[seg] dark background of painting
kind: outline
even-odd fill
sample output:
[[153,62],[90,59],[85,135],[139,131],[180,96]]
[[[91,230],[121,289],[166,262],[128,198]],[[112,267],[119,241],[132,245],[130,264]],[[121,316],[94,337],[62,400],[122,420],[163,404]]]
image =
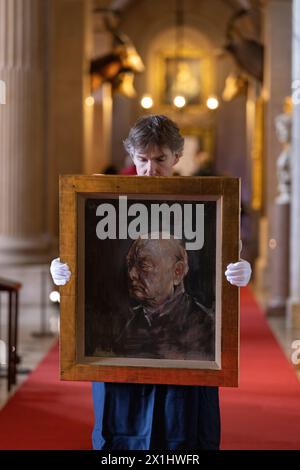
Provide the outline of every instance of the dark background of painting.
[[[128,318],[129,307],[134,304],[128,295],[126,255],[133,241],[129,239],[123,240],[99,240],[96,234],[96,226],[100,219],[96,214],[96,209],[100,203],[109,203],[115,206],[118,214],[118,199],[87,199],[85,203],[85,315],[84,319],[85,327],[85,355],[115,356],[111,349],[113,338],[117,337]],[[152,203],[166,203],[170,205],[176,202],[181,204],[188,203],[204,203],[204,247],[198,251],[187,251],[189,263],[189,271],[185,279],[185,287],[187,292],[193,296],[202,304],[209,308],[214,308],[215,298],[216,228],[216,202],[184,200],[186,201],[162,200],[146,200],[128,199],[128,207],[134,203],[143,203],[149,208]],[[128,222],[135,217],[128,217]]]

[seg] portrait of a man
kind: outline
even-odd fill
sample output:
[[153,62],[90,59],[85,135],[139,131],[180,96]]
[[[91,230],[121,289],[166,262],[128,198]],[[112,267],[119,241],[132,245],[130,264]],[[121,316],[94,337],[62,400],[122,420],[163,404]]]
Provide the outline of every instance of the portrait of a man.
[[[159,164],[158,160],[163,159],[160,169],[162,178],[147,178],[153,169],[151,161],[141,156],[139,164],[140,177],[102,175],[90,177],[73,175],[63,176],[60,182],[62,210],[61,223],[61,256],[70,267],[56,259],[50,264],[53,277],[58,264],[57,281],[61,281],[61,275],[67,275],[70,279],[62,297],[61,362],[61,377],[65,380],[85,380],[126,383],[221,386],[236,386],[238,382],[239,322],[239,298],[237,286],[243,284],[249,275],[247,261],[227,264],[238,257],[239,243],[240,184],[239,178],[217,177],[206,178],[196,177],[185,178],[165,176],[164,154],[155,154],[155,164]],[[229,273],[241,271],[241,277],[230,277]],[[67,224],[63,214],[68,214]]]
[[[216,201],[183,200],[175,202],[171,199],[147,199],[127,198],[127,222],[128,232],[120,236],[120,207],[119,199],[108,198],[102,200],[90,198],[85,203],[85,289],[83,325],[84,323],[84,357],[145,359],[188,360],[215,362],[219,337],[216,320],[215,282],[216,276]],[[138,216],[138,222],[133,213],[144,208],[149,217],[148,228],[136,236],[129,236],[133,227],[137,228],[144,219]],[[158,220],[153,214],[158,202],[165,212],[157,227],[153,229],[150,222]],[[164,226],[167,210],[170,214],[170,225],[167,230]],[[180,211],[182,217],[172,216],[172,208]],[[177,235],[178,227],[182,230],[182,236]],[[103,208],[103,215],[99,215],[99,207]],[[108,210],[113,214],[112,220],[108,215]]]
[[172,237],[163,240],[162,233],[158,233],[158,239],[149,238],[145,239],[141,238],[133,242],[127,255],[129,295],[139,303],[130,310],[130,317],[114,345],[115,353],[130,357],[140,357],[166,359],[196,359],[209,360],[214,358],[214,326],[212,313],[185,291],[184,279],[189,270],[187,253],[181,241]]

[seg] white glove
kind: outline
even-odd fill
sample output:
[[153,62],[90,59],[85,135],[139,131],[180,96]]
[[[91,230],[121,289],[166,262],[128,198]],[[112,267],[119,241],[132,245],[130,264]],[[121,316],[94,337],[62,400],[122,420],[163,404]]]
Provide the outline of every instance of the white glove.
[[60,262],[60,258],[57,258],[51,261],[50,271],[54,284],[57,285],[64,285],[69,281],[71,274],[69,267],[66,263],[62,263]]
[[[246,286],[249,282],[252,272],[250,263],[248,261],[241,259],[240,261],[235,263],[231,263],[227,266],[227,270],[225,271],[225,275],[227,279],[230,283],[239,287]],[[71,274],[69,267],[66,263],[61,263],[59,258],[55,258],[51,263],[50,270],[53,280],[56,285],[65,285],[69,281]]]
[[231,263],[227,266],[227,270],[225,271],[225,275],[228,281],[229,282],[234,285],[239,287],[246,286],[249,282],[251,275],[252,271],[250,263],[246,260],[240,259],[239,261],[235,263]]

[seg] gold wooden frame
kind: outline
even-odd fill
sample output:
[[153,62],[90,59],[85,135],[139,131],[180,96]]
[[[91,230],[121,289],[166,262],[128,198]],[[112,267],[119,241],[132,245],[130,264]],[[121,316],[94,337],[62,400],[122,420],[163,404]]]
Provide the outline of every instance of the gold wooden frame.
[[[201,86],[201,82],[203,82],[203,79],[201,80],[202,65],[200,56],[192,55],[180,54],[179,56],[173,55],[168,55],[164,57],[163,61],[162,71],[164,80],[162,80],[164,84],[161,91],[160,101],[161,105],[166,106],[173,106],[173,100],[171,97],[170,102],[167,102],[167,80],[176,80],[174,71],[168,70],[168,63],[171,68],[170,62],[174,62],[173,66],[176,71],[176,64],[178,64],[177,67],[181,64],[189,65],[193,62],[198,67],[194,67],[193,72],[195,68],[199,76],[196,81],[198,88],[198,98],[195,103],[191,103],[187,102],[187,106],[195,106],[199,107],[205,105],[205,96],[203,96],[203,90]],[[180,92],[176,94],[184,94]],[[185,88],[186,92],[187,92],[186,86]],[[192,98],[196,100],[196,97]],[[175,82],[172,83],[175,85]]]
[[[192,385],[237,386],[239,367],[239,289],[227,282],[224,273],[228,264],[239,258],[240,216],[240,182],[239,178],[217,177],[145,177],[98,175],[91,176],[60,176],[60,256],[62,261],[68,263],[72,273],[70,281],[61,289],[60,358],[61,380],[90,380],[94,381]],[[212,200],[217,202],[216,239],[216,309],[219,313],[220,348],[215,357],[220,358],[211,365],[200,365],[195,361],[156,359],[119,358],[115,361],[103,358],[97,360],[83,357],[80,331],[82,327],[82,316],[78,315],[84,294],[84,269],[78,269],[84,258],[81,236],[85,234],[78,219],[82,216],[83,201],[88,197],[93,198],[104,194],[117,196],[122,193],[135,198],[148,196],[157,199],[161,198],[177,200]]]
[[[213,92],[212,84],[213,80],[213,65],[210,56],[200,49],[193,49],[181,48],[178,52],[178,57],[189,60],[192,59],[199,61],[199,71],[201,79],[201,95],[202,101],[197,104],[187,104],[184,109],[191,115],[202,113],[207,111],[206,102],[207,99]],[[174,109],[174,105],[165,103],[163,99],[165,87],[166,61],[168,59],[176,59],[177,55],[175,53],[174,49],[170,48],[163,51],[157,54],[154,60],[154,69],[158,71],[156,76],[151,89],[154,96],[154,101],[159,104],[156,106],[161,109],[165,113],[169,110]]]

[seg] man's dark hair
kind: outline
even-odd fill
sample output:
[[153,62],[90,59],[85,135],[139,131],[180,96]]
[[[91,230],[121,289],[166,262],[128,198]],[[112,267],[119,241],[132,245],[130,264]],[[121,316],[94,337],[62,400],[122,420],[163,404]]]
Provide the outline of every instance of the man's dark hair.
[[138,120],[131,129],[127,138],[124,142],[124,146],[129,155],[133,158],[135,151],[147,151],[156,146],[160,148],[167,147],[174,153],[178,153],[180,157],[183,151],[184,139],[180,134],[179,128],[174,122],[164,115],[150,115],[139,118]]

